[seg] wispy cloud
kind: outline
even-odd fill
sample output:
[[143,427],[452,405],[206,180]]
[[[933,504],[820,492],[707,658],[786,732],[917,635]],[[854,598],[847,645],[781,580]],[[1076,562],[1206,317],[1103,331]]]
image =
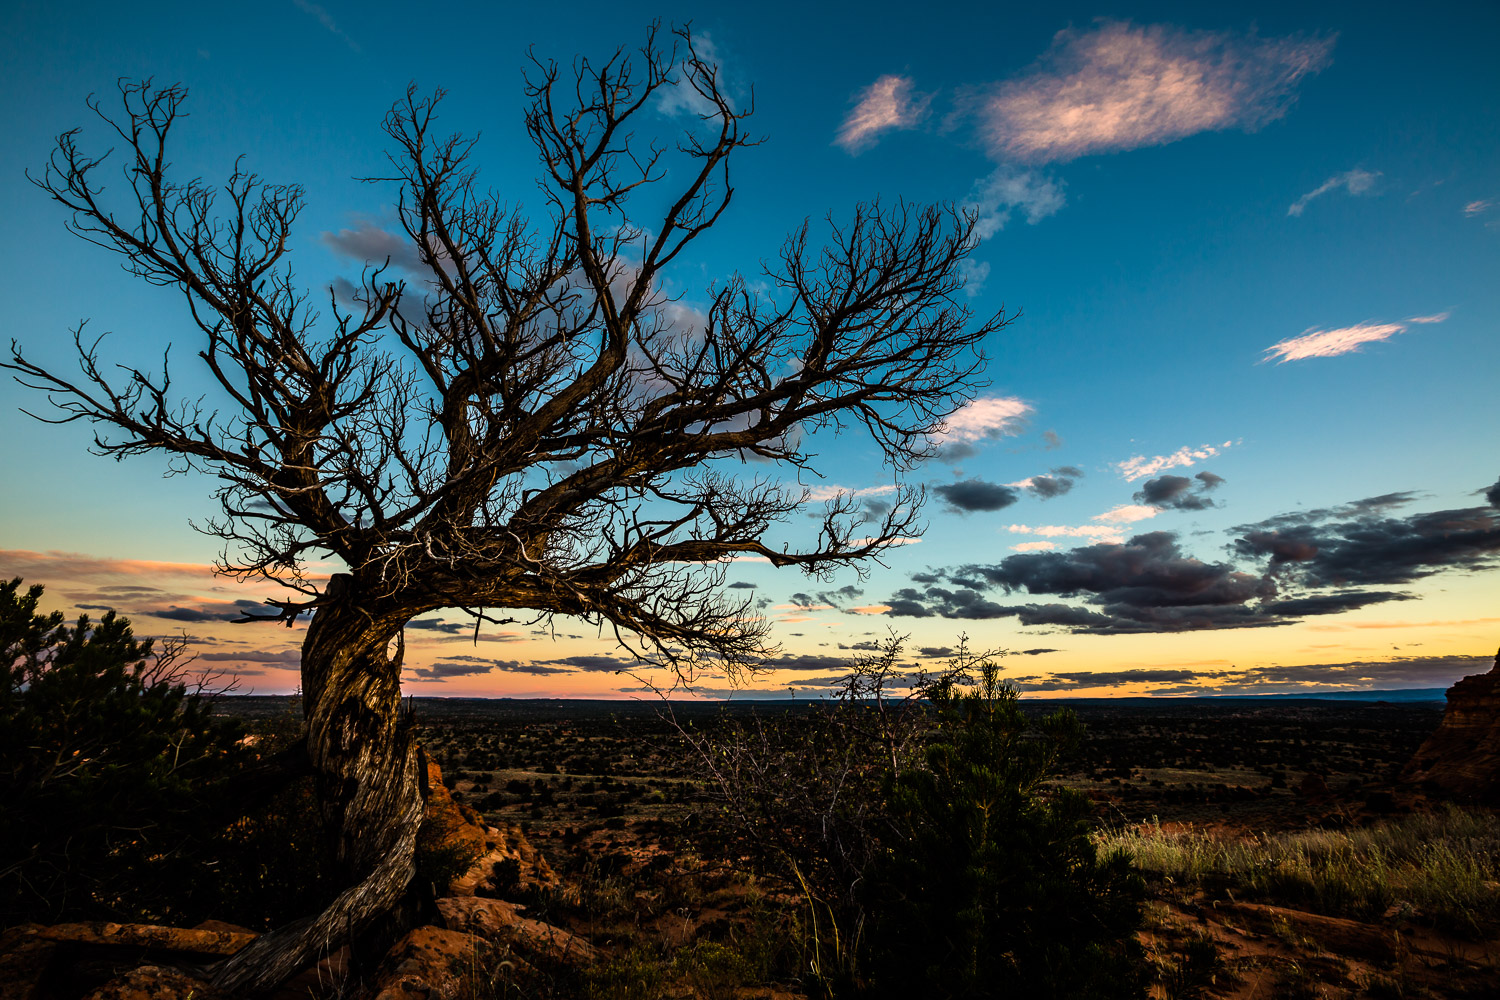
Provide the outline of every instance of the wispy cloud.
[[1024,212],[1028,224],[1034,224],[1060,210],[1065,204],[1062,184],[1037,172],[1002,166],[985,178],[977,181],[964,206],[977,215],[975,233],[980,239],[988,239],[1005,227],[1016,209]]
[[1066,29],[1056,34],[1052,47],[1030,74],[998,85],[979,101],[981,136],[993,156],[1004,161],[1035,164],[1066,161],[1087,155],[1163,144],[1200,132],[1236,127],[1251,129],[1284,115],[1299,82],[1328,64],[1333,37],[1261,38],[1105,20],[1089,30]]
[[991,264],[986,261],[976,261],[971,258],[965,258],[960,264],[960,272],[964,282],[964,292],[970,299],[981,295],[991,272]]
[[349,35],[339,28],[333,16],[321,5],[305,0],[293,0],[294,4],[301,10],[317,19],[323,27],[346,43],[352,51],[361,52],[361,47]]
[[912,78],[889,74],[880,77],[861,92],[858,102],[841,125],[834,141],[850,153],[857,154],[874,143],[881,134],[890,130],[911,128],[926,116],[932,96],[915,93]]
[[1266,349],[1262,362],[1278,359],[1278,364],[1315,357],[1331,357],[1357,351],[1364,344],[1385,341],[1398,334],[1406,332],[1410,324],[1428,324],[1441,323],[1450,317],[1448,312],[1412,317],[1400,322],[1366,322],[1343,328],[1327,329],[1312,328],[1298,336],[1281,341]]
[[1498,203],[1493,199],[1480,199],[1468,203],[1463,207],[1462,211],[1465,216],[1472,217],[1483,214],[1495,206]]
[[1300,217],[1309,203],[1327,193],[1343,188],[1351,195],[1357,196],[1370,193],[1376,180],[1383,175],[1379,172],[1370,172],[1355,168],[1327,179],[1323,184],[1299,197],[1287,210],[1287,216]]
[[1053,550],[1057,547],[1055,543],[1047,541],[1030,541],[1011,546],[1012,550],[1020,552],[1045,551]]
[[1196,448],[1185,446],[1170,454],[1149,457],[1138,455],[1113,465],[1128,482],[1154,475],[1166,469],[1189,466],[1217,455],[1223,450],[1232,446],[1233,442],[1225,441],[1220,446],[1206,445]]

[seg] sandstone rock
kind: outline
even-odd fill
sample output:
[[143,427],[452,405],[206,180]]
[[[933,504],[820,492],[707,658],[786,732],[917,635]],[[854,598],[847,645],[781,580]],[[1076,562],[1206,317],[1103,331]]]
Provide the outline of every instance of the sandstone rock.
[[446,926],[451,930],[473,933],[498,944],[504,944],[531,957],[551,962],[588,963],[598,959],[597,951],[587,940],[564,929],[520,915],[524,906],[495,899],[469,896],[438,898],[436,904]]
[[460,995],[466,981],[476,980],[485,974],[488,966],[497,960],[495,947],[483,938],[471,934],[433,927],[419,927],[407,934],[388,954],[376,978],[374,1000],[412,1000],[416,997],[425,997],[431,1000],[449,1000]]
[[472,821],[460,808],[443,782],[439,766],[429,759],[427,776],[428,790],[424,823],[440,832],[445,844],[462,845],[474,851],[477,856],[485,851],[485,833],[481,825]]
[[190,929],[140,924],[121,924],[105,922],[59,924],[36,931],[37,937],[56,942],[69,942],[77,944],[128,947],[201,955],[228,956],[235,954],[258,936],[254,933],[204,929]]
[[115,978],[87,995],[83,1000],[228,1000],[228,996],[204,982],[174,970],[153,966],[141,966]]
[[557,878],[545,859],[526,839],[518,826],[508,825],[504,829],[484,825],[483,818],[469,806],[454,800],[443,782],[439,765],[429,760],[427,773],[428,793],[424,823],[432,830],[439,832],[442,844],[462,847],[477,853],[477,860],[470,870],[447,885],[437,887],[440,894],[452,896],[472,896],[490,881],[495,863],[513,858],[521,863],[521,882],[547,886],[556,885]]
[[307,1000],[318,997],[342,997],[349,995],[351,982],[350,965],[350,950],[348,946],[344,946],[286,981],[269,994],[264,1000]]
[[256,936],[258,932],[246,927],[214,919],[208,919],[196,925],[191,929],[201,931],[218,931]]
[[54,956],[59,946],[56,942],[41,938],[37,933],[44,928],[34,925],[25,925],[7,930],[0,937],[0,1000],[40,1000],[47,996],[45,986]]
[[1437,730],[1424,743],[1402,772],[1402,781],[1457,800],[1493,804],[1500,803],[1500,653],[1488,673],[1463,678],[1447,691],[1447,707]]

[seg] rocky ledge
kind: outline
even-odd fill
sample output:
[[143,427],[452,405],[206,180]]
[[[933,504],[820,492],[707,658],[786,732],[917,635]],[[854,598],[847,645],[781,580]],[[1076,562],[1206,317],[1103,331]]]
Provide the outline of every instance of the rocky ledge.
[[1464,677],[1446,692],[1447,706],[1438,728],[1424,743],[1402,773],[1402,782],[1421,787],[1430,794],[1463,802],[1492,805],[1500,804],[1500,653],[1497,653],[1495,664],[1488,673]]

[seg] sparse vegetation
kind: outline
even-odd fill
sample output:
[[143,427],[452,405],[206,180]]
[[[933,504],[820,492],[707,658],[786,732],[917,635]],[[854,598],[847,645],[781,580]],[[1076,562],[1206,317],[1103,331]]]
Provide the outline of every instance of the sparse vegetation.
[[1348,830],[1313,829],[1307,831],[1243,836],[1190,829],[1171,831],[1158,824],[1101,834],[1095,839],[1103,849],[1124,851],[1143,872],[1186,886],[1231,888],[1248,897],[1366,921],[1397,915],[1473,936],[1493,930],[1500,922],[1500,819],[1491,813],[1467,812],[1451,807],[1437,813],[1422,813]]
[[683,730],[715,782],[725,814],[745,851],[798,891],[805,987],[837,997],[1140,996],[1141,958],[1132,936],[1139,925],[1142,889],[1123,856],[1100,857],[1088,837],[1088,802],[1074,791],[1044,787],[1064,749],[1077,742],[1082,728],[1066,709],[1034,721],[1019,710],[1016,692],[1000,681],[997,660],[961,649],[942,674],[924,679],[906,696],[892,697],[889,688],[903,639],[893,635],[880,652],[856,660],[842,698],[825,710],[776,720],[757,718],[707,737]]

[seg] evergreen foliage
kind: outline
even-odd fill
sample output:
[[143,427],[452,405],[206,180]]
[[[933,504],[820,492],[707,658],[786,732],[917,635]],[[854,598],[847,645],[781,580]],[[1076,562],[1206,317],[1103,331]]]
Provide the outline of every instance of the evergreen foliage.
[[871,992],[879,996],[1093,998],[1142,996],[1140,953],[1134,940],[1145,886],[1119,851],[1101,859],[1089,837],[1087,802],[1074,792],[1043,788],[1059,753],[1081,736],[1081,727],[1071,710],[1059,710],[1033,725],[1019,709],[1015,690],[999,680],[995,661],[984,659],[975,688],[960,691],[949,676],[925,691],[936,712],[936,727],[919,763],[890,776],[887,785],[890,834],[864,885],[869,924],[868,947]]
[[199,832],[195,790],[241,758],[239,726],[212,716],[201,678],[189,678],[182,642],[136,640],[129,621],[108,611],[97,623],[84,614],[70,627],[60,613],[39,614],[40,584],[23,591],[20,578],[0,583],[0,638],[5,676],[0,688],[0,900],[0,921],[159,917],[182,878],[171,871]]

